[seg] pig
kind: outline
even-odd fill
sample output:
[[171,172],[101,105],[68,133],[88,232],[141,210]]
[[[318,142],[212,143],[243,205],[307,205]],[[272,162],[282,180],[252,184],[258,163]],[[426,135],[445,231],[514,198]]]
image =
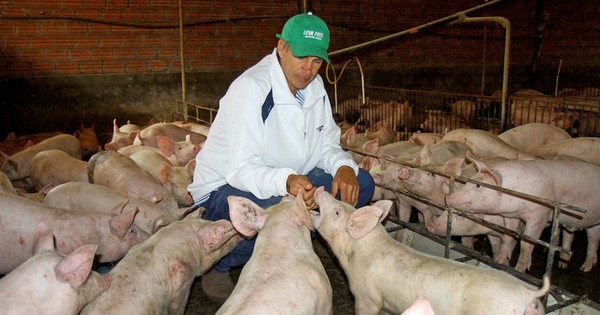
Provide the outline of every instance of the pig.
[[0,231],[0,237],[3,241],[0,246],[0,275],[11,271],[31,257],[34,232],[38,223],[45,222],[55,235],[57,250],[62,253],[68,254],[84,244],[98,244],[97,254],[100,262],[113,262],[123,257],[132,246],[148,238],[148,234],[132,223],[137,211],[114,215],[98,212],[68,210],[51,207],[39,202],[11,194],[0,193],[0,216],[2,220],[3,227]]
[[131,129],[124,128],[122,132],[117,124],[117,120],[115,118],[113,121],[113,131],[112,138],[110,142],[105,144],[104,149],[107,150],[117,151],[119,149],[133,144],[138,135],[139,131],[139,127]]
[[390,122],[384,122],[378,126],[376,130],[365,135],[366,139],[371,140],[378,139],[379,145],[385,145],[394,142],[396,137],[395,133]]
[[171,191],[179,206],[189,206],[193,205],[194,201],[191,195],[186,189],[192,182],[193,175],[196,162],[192,159],[185,167],[179,166],[173,166],[169,160],[160,153],[149,151],[141,151],[133,154],[129,157],[141,168],[151,174],[154,178],[160,182],[162,186]]
[[563,129],[558,127],[543,123],[530,123],[522,125],[510,129],[498,135],[497,137],[512,147],[522,152],[530,153],[532,149],[542,145],[557,142],[562,140],[571,139],[570,134]]
[[30,167],[31,161],[36,154],[42,151],[53,149],[61,150],[78,159],[82,159],[82,152],[80,142],[75,136],[66,134],[60,134],[42,141],[12,155],[4,162],[0,168],[0,171],[4,172],[14,184],[17,181],[24,181],[24,189],[29,191],[33,189],[30,178]]
[[[559,223],[568,230],[585,229],[588,237],[588,246],[586,260],[580,269],[587,272],[595,265],[600,237],[600,213],[598,195],[598,189],[595,184],[600,174],[600,166],[583,161],[571,160],[507,160],[488,167],[484,161],[474,160],[478,172],[471,179],[488,184],[549,200],[586,209],[587,213],[580,213],[567,208],[562,209],[559,218]],[[495,214],[524,221],[525,226],[523,234],[533,238],[539,238],[547,223],[552,220],[552,206],[532,201],[469,182],[445,196],[445,201],[447,205],[466,212]],[[520,272],[528,270],[531,264],[531,255],[534,244],[521,240],[521,248],[515,269]],[[587,183],[584,185],[576,185],[576,183]]]
[[370,140],[366,138],[367,133],[357,133],[357,128],[354,126],[341,136],[341,144],[343,148],[349,151],[353,159],[356,163],[360,163],[364,157],[364,155],[353,151],[356,150],[368,153],[376,153],[379,147],[379,141],[377,138]]
[[20,144],[16,141],[15,140],[16,136],[14,132],[10,132],[6,137],[5,139],[0,141],[0,152],[1,152],[9,156],[18,152],[24,149],[25,147]]
[[198,211],[160,230],[144,242],[133,247],[125,256],[109,273],[112,277],[113,283],[110,288],[86,305],[81,312],[82,315],[97,314],[178,314],[183,315],[194,279],[204,274],[221,258],[232,250],[241,238],[228,220],[220,220],[213,222],[199,218]]
[[332,314],[332,288],[323,266],[313,249],[311,237],[312,225],[301,192],[296,198],[287,197],[277,204],[266,209],[262,208],[247,198],[232,196],[228,197],[231,221],[236,229],[245,236],[251,237],[258,233],[252,256],[243,269],[233,292],[218,311],[219,315],[230,314]]
[[56,251],[52,231],[42,222],[37,228],[33,256],[18,267],[0,279],[0,293],[2,297],[0,301],[0,308],[4,314],[78,315],[83,306],[108,288],[111,283],[111,275],[101,275],[91,270],[97,245],[87,244],[76,249],[71,253],[65,256]]
[[506,143],[497,136],[483,130],[477,129],[455,129],[444,135],[442,142],[444,141],[451,140],[461,142],[470,147],[473,154],[480,157],[503,157],[509,159],[536,159],[533,155],[517,150]]
[[576,158],[593,164],[600,165],[600,138],[592,137],[578,137],[580,138],[575,138],[563,140],[539,146],[532,149],[530,153],[541,156],[553,156],[558,157],[563,156]]
[[95,131],[95,127],[92,123],[92,127],[84,127],[84,125],[81,125],[81,129],[74,132],[74,136],[79,140],[82,150],[82,154],[83,158],[88,158],[92,155],[99,151],[101,147],[99,142],[98,137]]
[[574,119],[573,113],[564,112],[558,109],[559,99],[554,97],[545,95],[535,90],[529,89],[523,89],[517,91],[511,99],[510,108],[510,115],[511,121],[514,126],[518,126],[529,123],[546,123],[564,129],[571,129]]
[[[452,218],[451,235],[472,236],[485,234],[491,244],[492,254],[495,261],[501,264],[509,265],[510,261],[516,242],[512,236],[498,231],[492,227],[483,225],[462,216],[456,214],[452,214]],[[513,230],[516,234],[521,224],[519,219],[513,218],[509,218],[498,215],[484,214],[472,214],[477,218],[507,229]],[[427,229],[430,233],[442,236],[446,236],[449,211],[446,210],[439,216],[435,218],[427,225]]]
[[[161,228],[181,219],[193,209],[189,207],[167,212],[152,202],[141,198],[130,197],[119,191],[112,188],[96,184],[79,182],[69,182],[54,187],[47,192],[43,202],[49,206],[57,208],[75,210],[104,212],[116,215],[122,212],[126,213],[137,209],[137,212],[133,223],[149,234],[153,234]],[[122,209],[116,206],[126,202]]]
[[109,187],[120,191],[124,193],[128,196],[142,198],[153,202],[165,210],[170,211],[174,211],[178,209],[177,201],[172,192],[162,186],[161,183],[150,174],[137,165],[132,159],[115,151],[102,151],[93,155],[88,162],[88,176],[89,182]]
[[315,201],[319,207],[319,211],[310,211],[311,221],[318,232],[326,241],[338,260],[348,279],[350,289],[355,299],[355,314],[378,314],[382,311],[399,314],[408,308],[420,296],[427,298],[436,314],[503,314],[544,314],[544,308],[539,299],[547,293],[550,287],[549,278],[545,276],[543,285],[539,290],[535,290],[512,276],[495,269],[484,269],[471,265],[419,252],[391,238],[380,223],[386,217],[391,206],[391,201],[383,200],[358,209],[336,199],[321,187],[315,191]]
[[188,134],[192,143],[197,144],[201,144],[206,140],[206,136],[172,124],[170,123],[155,123],[139,131],[138,135],[133,144],[157,147],[157,143],[156,136],[161,135],[171,137],[175,141],[181,141],[185,140]]
[[194,160],[197,154],[202,148],[202,144],[192,144],[188,134],[185,140],[176,142],[171,138],[167,136],[159,136],[156,137],[158,147],[131,145],[121,148],[116,151],[126,156],[130,156],[135,153],[141,151],[154,151],[159,153],[166,157],[174,166],[185,166],[189,161]]
[[431,145],[435,144],[441,141],[443,137],[443,135],[439,133],[430,133],[418,131],[415,131],[411,136],[409,140],[410,141],[416,144],[421,146],[426,144]]
[[170,122],[175,125],[191,131],[197,133],[207,136],[210,129],[210,126],[192,122],[176,121]]
[[451,114],[438,111],[430,111],[427,113],[427,117],[424,122],[420,124],[419,128],[424,131],[433,133],[444,134],[449,131],[454,129],[463,128],[470,128],[468,121],[461,117],[454,114]]
[[87,162],[73,157],[64,151],[52,149],[43,151],[35,155],[31,161],[30,168],[31,180],[35,191],[39,191],[48,186],[53,187],[66,182],[88,182],[87,167]]
[[468,100],[459,100],[450,104],[449,105],[452,114],[462,118],[466,121],[470,121],[474,116],[477,110],[476,104],[472,101]]

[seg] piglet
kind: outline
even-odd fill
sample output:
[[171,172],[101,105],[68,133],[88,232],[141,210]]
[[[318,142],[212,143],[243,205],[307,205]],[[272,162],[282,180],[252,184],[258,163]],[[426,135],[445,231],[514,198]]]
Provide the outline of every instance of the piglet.
[[37,224],[44,221],[52,231],[56,239],[57,250],[62,253],[68,254],[85,244],[98,244],[97,254],[99,262],[112,262],[122,258],[132,246],[148,238],[148,234],[135,225],[133,221],[137,211],[114,215],[104,213],[61,209],[50,207],[42,203],[12,194],[0,192],[0,217],[2,221],[0,232],[0,274],[4,274],[10,272],[32,256],[31,248],[34,243],[34,235]]
[[109,289],[92,301],[82,310],[81,314],[183,314],[187,303],[192,283],[196,277],[200,276],[208,270],[221,258],[232,250],[237,244],[241,238],[230,222],[226,220],[220,220],[213,222],[201,219],[197,215],[198,211],[194,214],[190,214],[183,220],[173,223],[154,234],[146,241],[132,248],[127,254],[109,273],[112,277],[113,283]]
[[0,279],[0,308],[3,314],[10,314],[77,315],[83,306],[109,287],[111,283],[111,275],[101,275],[91,270],[97,245],[82,245],[66,257],[55,250],[52,232],[43,222],[36,229],[34,256],[29,259],[7,275]]
[[489,314],[544,314],[544,307],[538,299],[548,292],[550,286],[549,279],[545,277],[543,287],[537,291],[529,288],[516,278],[495,269],[485,269],[419,252],[391,238],[380,223],[388,214],[392,202],[388,200],[379,201],[372,205],[357,209],[332,197],[324,188],[320,186],[315,193],[315,200],[321,212],[311,211],[311,220],[317,230],[328,243],[341,265],[348,279],[350,289],[355,298],[355,314],[379,314],[382,310],[395,314],[403,313],[420,295],[427,299],[436,313],[452,315]]
[[232,196],[228,197],[231,221],[236,229],[246,236],[253,236],[258,233],[252,256],[243,268],[234,291],[216,314],[320,314],[332,314],[332,289],[324,268],[313,249],[310,232],[313,228],[301,194],[295,198],[283,198],[281,202],[265,210],[246,198]]
[[[189,212],[193,210],[192,207],[180,208],[174,211],[166,211],[150,201],[141,198],[129,197],[120,191],[109,187],[90,183],[74,182],[70,182],[56,186],[48,191],[43,201],[47,205],[58,208],[66,209],[104,212],[114,214],[126,213],[131,211],[138,210],[133,223],[150,234],[171,223],[179,220]],[[116,206],[120,204],[126,201],[125,205],[121,207]]]

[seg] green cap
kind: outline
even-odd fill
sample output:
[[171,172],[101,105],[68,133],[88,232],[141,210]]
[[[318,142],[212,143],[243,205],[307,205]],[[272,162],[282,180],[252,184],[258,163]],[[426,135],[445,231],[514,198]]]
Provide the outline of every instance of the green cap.
[[275,36],[289,43],[292,54],[297,57],[315,56],[321,58],[327,62],[329,62],[327,51],[330,40],[330,34],[327,26],[323,20],[311,13],[295,15],[286,22],[281,33]]

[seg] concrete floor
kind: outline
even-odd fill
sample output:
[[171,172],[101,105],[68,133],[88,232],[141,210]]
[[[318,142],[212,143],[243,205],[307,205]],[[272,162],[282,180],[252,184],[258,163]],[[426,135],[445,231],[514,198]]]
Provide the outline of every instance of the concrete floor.
[[[600,266],[596,266],[590,273],[583,273],[578,270],[585,258],[586,236],[584,232],[580,230],[575,236],[572,261],[568,269],[553,268],[552,277],[552,284],[558,286],[571,293],[585,296],[596,303],[600,303]],[[318,238],[313,240],[313,244],[315,251],[321,259],[331,282],[333,291],[333,315],[354,315],[354,300],[349,290],[344,273],[322,239]],[[192,287],[185,315],[200,314],[212,315],[216,313],[221,304],[210,300],[203,292],[198,277]],[[533,264],[530,274],[538,278],[542,277],[545,265],[546,254],[542,248],[536,247],[533,254]],[[486,238],[477,238],[475,245],[476,249],[483,251],[488,251]],[[235,281],[241,272],[241,268],[231,270],[230,274]],[[519,255],[516,248],[513,257]],[[542,239],[548,236],[542,235]]]

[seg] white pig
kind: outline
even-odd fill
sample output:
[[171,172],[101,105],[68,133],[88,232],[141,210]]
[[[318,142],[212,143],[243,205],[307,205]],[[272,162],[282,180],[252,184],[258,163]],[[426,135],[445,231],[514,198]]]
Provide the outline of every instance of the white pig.
[[133,154],[129,157],[142,169],[148,172],[168,190],[171,191],[179,206],[189,206],[193,205],[194,201],[191,195],[186,189],[192,182],[194,170],[196,164],[195,160],[191,160],[184,166],[175,166],[163,155],[155,151],[140,151]]
[[115,215],[98,212],[67,210],[50,207],[42,203],[8,193],[0,193],[0,217],[2,221],[0,232],[0,275],[9,272],[31,257],[34,233],[38,223],[44,222],[52,229],[56,239],[56,246],[59,252],[68,254],[84,244],[98,244],[97,254],[100,262],[112,262],[121,258],[134,245],[148,238],[148,234],[133,224],[136,211]]
[[302,195],[295,198],[283,198],[281,202],[265,210],[246,198],[232,196],[228,197],[231,220],[237,230],[248,237],[258,233],[253,253],[241,272],[238,282],[231,295],[216,314],[243,314],[247,315],[270,314],[310,314],[321,315],[332,314],[332,289],[324,268],[320,260],[313,250],[310,232],[313,228]]
[[487,131],[478,129],[455,129],[444,135],[442,141],[451,140],[464,143],[469,146],[474,154],[480,157],[503,157],[509,159],[534,159],[534,157],[528,153],[522,152],[512,147],[496,136]]
[[56,251],[52,231],[43,223],[38,226],[35,241],[34,256],[0,279],[0,308],[4,314],[77,315],[84,305],[107,289],[111,283],[111,275],[101,275],[91,270],[97,245],[84,245],[65,256]]
[[47,139],[14,154],[9,157],[4,162],[0,168],[0,171],[4,172],[14,184],[15,181],[24,181],[29,182],[24,185],[23,189],[30,190],[33,188],[28,177],[30,176],[30,165],[31,161],[36,154],[44,150],[55,149],[61,150],[78,159],[82,159],[82,149],[79,141],[74,135],[60,134]]
[[102,151],[93,155],[88,162],[88,170],[89,182],[109,187],[120,191],[124,193],[128,196],[142,198],[153,202],[169,212],[178,209],[178,204],[172,192],[162,186],[160,182],[139,166],[130,158],[115,151]]
[[382,311],[399,314],[408,308],[418,297],[423,296],[428,300],[436,313],[449,315],[512,314],[544,314],[544,308],[538,298],[546,294],[550,286],[549,279],[545,277],[543,287],[537,291],[530,288],[512,276],[495,269],[485,269],[419,252],[391,238],[380,223],[387,215],[392,201],[379,201],[375,204],[357,209],[334,198],[320,186],[315,193],[315,200],[321,212],[311,211],[311,220],[319,233],[326,240],[342,267],[348,279],[350,289],[355,299],[355,310],[357,315],[378,314]]
[[0,308],[3,314],[78,315],[84,305],[104,291],[111,285],[111,275],[101,275],[91,270],[97,245],[84,245],[78,248],[69,255],[65,256],[56,251],[51,231],[42,223],[38,229],[38,235],[34,255],[16,269],[0,279]]
[[35,191],[39,191],[48,186],[54,187],[67,182],[88,182],[87,167],[87,162],[80,159],[75,158],[63,151],[54,149],[42,151],[36,154],[31,161],[30,168],[31,180]]
[[[57,208],[88,211],[96,211],[114,214],[126,213],[138,209],[134,222],[140,228],[150,234],[152,234],[162,227],[179,220],[187,213],[192,210],[191,207],[181,208],[175,211],[166,211],[150,201],[140,198],[130,197],[119,191],[109,187],[90,183],[74,182],[59,185],[51,189],[47,192],[43,202],[48,205]],[[116,206],[121,204],[125,201],[127,201],[122,209]]]
[[534,148],[543,145],[563,140],[570,139],[571,137],[568,132],[561,128],[544,123],[530,123],[512,128],[498,135],[499,138],[512,147],[523,152],[529,153]]
[[[559,217],[560,224],[569,230],[585,229],[588,236],[587,257],[580,270],[589,271],[597,261],[597,254],[600,237],[600,202],[597,183],[600,176],[600,166],[583,161],[567,160],[529,160],[525,161],[509,160],[489,166],[482,161],[473,160],[479,171],[471,179],[526,194],[586,209],[588,212],[582,213],[563,208]],[[445,197],[447,205],[467,212],[497,214],[507,217],[521,219],[526,223],[523,234],[538,239],[548,222],[552,220],[552,207],[544,204],[535,202],[473,183],[467,183]],[[524,273],[531,266],[531,255],[534,244],[521,240],[520,254],[515,269]]]
[[185,218],[158,231],[147,240],[131,249],[127,254],[109,273],[112,277],[113,283],[110,288],[84,307],[81,314],[137,314],[141,315],[152,314],[184,314],[193,280],[207,271],[221,258],[232,250],[241,239],[229,220],[220,220],[213,222],[201,219],[193,213]]

